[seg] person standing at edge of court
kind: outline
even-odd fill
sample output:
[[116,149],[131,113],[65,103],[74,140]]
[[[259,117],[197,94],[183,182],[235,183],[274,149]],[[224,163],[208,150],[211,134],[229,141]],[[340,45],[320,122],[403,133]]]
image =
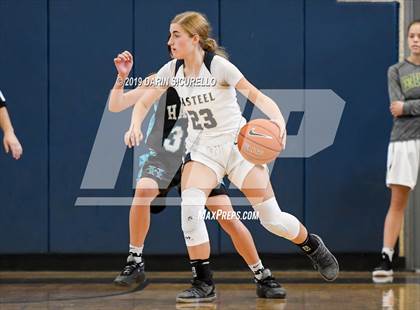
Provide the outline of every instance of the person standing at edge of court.
[[21,145],[14,132],[11,121],[6,108],[6,100],[2,92],[0,90],[0,127],[3,131],[4,135],[3,141],[3,145],[6,153],[11,152],[14,159],[18,160],[21,156],[23,152],[22,146]]
[[394,249],[402,224],[404,216],[404,211],[408,203],[409,193],[415,187],[419,170],[420,154],[420,20],[415,20],[408,26],[408,44],[410,51],[410,57],[390,67],[388,73],[388,80],[389,94],[391,103],[390,110],[393,117],[393,124],[388,151],[386,184],[391,190],[391,202],[385,219],[382,251],[380,265],[373,270],[373,277],[388,276],[393,276],[393,259]]

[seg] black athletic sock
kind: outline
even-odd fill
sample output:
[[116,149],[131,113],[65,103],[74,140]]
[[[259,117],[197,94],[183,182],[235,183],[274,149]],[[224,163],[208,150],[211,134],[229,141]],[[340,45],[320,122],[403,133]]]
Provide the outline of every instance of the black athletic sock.
[[305,254],[311,254],[318,248],[319,244],[318,240],[308,233],[308,235],[306,239],[303,243],[299,244],[297,244]]
[[194,260],[190,261],[190,263],[192,267],[193,278],[204,282],[209,285],[213,285],[214,284],[212,274],[212,272],[210,268],[210,263],[208,259],[204,260]]

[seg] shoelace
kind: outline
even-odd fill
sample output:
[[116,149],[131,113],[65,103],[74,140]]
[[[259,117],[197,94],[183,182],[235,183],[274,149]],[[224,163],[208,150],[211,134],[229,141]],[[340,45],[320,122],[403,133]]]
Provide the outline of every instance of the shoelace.
[[267,285],[272,288],[276,287],[280,287],[280,284],[276,281],[274,277],[270,276],[268,276],[268,277],[261,280],[259,281],[263,284]]
[[124,268],[122,272],[123,275],[130,275],[137,267],[138,269],[139,264],[134,262],[131,262],[127,264]]
[[205,292],[200,286],[203,282],[199,280],[195,279],[194,278],[191,282],[191,284],[192,286],[188,289],[186,291],[191,293],[195,296],[200,296],[200,293]]
[[325,249],[321,249],[321,247],[316,253],[316,254],[314,257],[310,255],[309,256],[309,257],[312,261],[315,271],[316,270],[318,269],[318,264],[322,267],[328,266],[334,264],[334,260],[332,258]]

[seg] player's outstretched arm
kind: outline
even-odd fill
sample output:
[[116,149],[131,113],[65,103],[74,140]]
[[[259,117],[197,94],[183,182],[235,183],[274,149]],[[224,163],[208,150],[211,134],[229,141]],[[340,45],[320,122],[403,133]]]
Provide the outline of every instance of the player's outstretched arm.
[[23,152],[22,146],[21,145],[14,132],[6,107],[0,107],[0,126],[2,129],[4,134],[3,143],[4,148],[6,153],[11,152],[14,159],[18,160],[21,156]]
[[242,77],[236,85],[235,87],[237,91],[238,91],[247,98],[274,122],[278,125],[281,130],[283,134],[282,140],[283,148],[285,147],[286,141],[286,126],[285,121],[281,112],[279,108],[275,102],[270,98],[264,94],[259,90],[244,77]]
[[119,54],[114,59],[114,64],[117,70],[118,74],[114,85],[112,90],[111,90],[108,107],[109,111],[114,112],[120,112],[132,106],[142,97],[144,93],[146,88],[151,86],[153,84],[148,82],[154,79],[155,75],[150,76],[140,85],[136,88],[127,92],[124,92],[124,86],[126,78],[128,77],[131,71],[134,61],[133,57],[130,52],[126,51]]

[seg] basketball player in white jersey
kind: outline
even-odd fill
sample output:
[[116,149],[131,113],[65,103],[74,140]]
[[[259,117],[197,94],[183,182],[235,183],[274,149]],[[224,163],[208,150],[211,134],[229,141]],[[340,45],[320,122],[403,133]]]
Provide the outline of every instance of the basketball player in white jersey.
[[[200,278],[195,277],[190,288],[177,295],[177,302],[192,302],[212,300],[216,297],[214,283],[207,265],[210,252],[209,239],[204,220],[200,216],[210,192],[227,175],[234,185],[239,188],[259,214],[260,222],[267,230],[276,235],[287,239],[299,246],[326,280],[333,281],[338,275],[339,267],[337,261],[324,244],[320,237],[309,233],[296,217],[281,210],[274,195],[266,166],[252,164],[244,159],[235,144],[236,137],[240,127],[245,123],[236,98],[236,89],[240,92],[281,128],[283,147],[286,142],[285,123],[281,112],[276,104],[251,84],[233,64],[228,61],[214,39],[209,37],[211,28],[205,16],[197,12],[186,12],[175,16],[170,25],[170,36],[168,44],[175,59],[163,66],[157,74],[157,87],[147,90],[135,105],[130,126],[124,138],[126,144],[130,147],[138,145],[142,137],[140,130],[142,122],[151,106],[164,92],[170,85],[176,89],[189,119],[188,126],[187,155],[183,170],[181,184],[182,189],[181,198],[182,227],[190,259],[199,263],[194,266],[193,273],[200,274]],[[198,82],[193,85],[189,84],[193,77]],[[211,82],[213,77],[216,81],[215,85]]]
[[[144,245],[150,224],[150,213],[159,213],[165,206],[150,204],[157,197],[164,197],[173,188],[180,190],[182,158],[185,150],[185,141],[187,120],[181,112],[181,101],[174,88],[168,88],[167,92],[155,106],[145,138],[145,142],[149,150],[144,154],[140,156],[140,169],[136,187],[135,196],[130,211],[130,235],[129,254],[124,268],[114,281],[118,285],[142,284],[146,281],[145,264],[143,254]],[[264,267],[259,257],[251,235],[249,231],[239,218],[224,218],[220,216],[217,219],[220,225],[231,238],[234,245],[253,273],[257,296],[261,298],[286,298],[286,291],[274,278],[269,269]],[[131,106],[143,95],[148,83],[144,83],[135,89],[123,93],[124,82],[131,70],[133,63],[133,56],[127,50],[115,57],[114,61],[118,74],[117,80],[111,93],[109,103],[109,110],[115,112],[122,111]],[[212,190],[207,201],[206,207],[216,214],[219,210],[227,214],[234,212],[231,203],[224,186]],[[154,80],[154,74],[147,79]]]

